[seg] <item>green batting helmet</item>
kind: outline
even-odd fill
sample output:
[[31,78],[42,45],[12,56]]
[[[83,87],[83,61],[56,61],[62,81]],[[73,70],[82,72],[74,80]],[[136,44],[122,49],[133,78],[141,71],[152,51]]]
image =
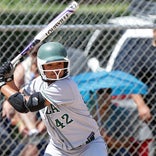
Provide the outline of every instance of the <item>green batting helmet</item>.
[[[48,42],[44,44],[39,48],[37,55],[37,62],[39,71],[43,80],[47,81],[48,80],[55,80],[62,79],[68,76],[69,74],[69,61],[67,57],[67,52],[64,46],[61,44],[57,42]],[[57,75],[57,79],[47,78],[45,74],[44,73],[43,65],[49,63],[56,62],[59,61],[65,62],[65,67],[63,69],[59,69],[60,71],[63,70],[65,71],[64,77],[60,78],[59,79],[59,75]],[[54,70],[50,70],[52,71],[56,73]]]

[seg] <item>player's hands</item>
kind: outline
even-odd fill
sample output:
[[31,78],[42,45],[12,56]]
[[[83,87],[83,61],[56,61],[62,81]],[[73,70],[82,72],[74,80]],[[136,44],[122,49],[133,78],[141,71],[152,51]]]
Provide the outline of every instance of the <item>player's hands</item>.
[[1,67],[0,68],[0,87],[1,87],[7,83],[5,82],[8,82],[12,80],[13,80],[13,76],[14,68],[10,61],[6,61],[8,62],[3,63]]

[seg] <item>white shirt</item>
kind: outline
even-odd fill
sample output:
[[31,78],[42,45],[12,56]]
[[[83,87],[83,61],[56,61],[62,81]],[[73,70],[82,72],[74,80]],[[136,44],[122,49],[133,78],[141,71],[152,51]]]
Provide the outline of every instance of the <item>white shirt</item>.
[[49,133],[51,139],[51,143],[58,147],[63,148],[70,149],[75,148],[83,144],[87,141],[87,137],[89,136],[91,132],[94,132],[96,137],[100,136],[99,129],[96,122],[92,117],[89,112],[87,107],[82,98],[74,81],[69,78],[68,78],[61,80],[56,81],[48,86],[47,82],[42,81],[41,77],[37,77],[39,78],[34,79],[31,84],[25,87],[25,91],[30,92],[28,93],[40,92],[51,104],[52,105],[46,107],[40,111],[41,116],[46,125],[48,133]]

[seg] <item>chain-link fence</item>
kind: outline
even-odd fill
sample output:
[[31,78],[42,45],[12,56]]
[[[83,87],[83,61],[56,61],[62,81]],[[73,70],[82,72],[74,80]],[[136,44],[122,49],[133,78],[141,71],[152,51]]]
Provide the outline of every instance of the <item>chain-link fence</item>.
[[[94,0],[79,0],[80,8],[68,21],[49,36],[45,41],[58,41],[65,45],[68,51],[71,62],[71,76],[75,76],[81,73],[91,72],[95,74],[94,77],[95,87],[98,83],[102,85],[88,90],[82,94],[91,113],[98,123],[102,134],[107,142],[109,154],[111,156],[138,156],[154,155],[154,139],[156,136],[156,123],[155,118],[156,92],[155,88],[156,84],[155,74],[156,76],[156,32],[154,31],[156,27],[155,23],[156,19],[156,4],[155,0]],[[0,0],[0,55],[1,63],[9,59],[12,60],[17,54],[23,50],[36,34],[68,5],[70,1],[62,0],[30,0]],[[6,156],[11,155],[19,155],[25,145],[36,144],[39,150],[38,155],[43,155],[48,139],[46,132],[40,134],[34,133],[28,136],[23,135],[19,129],[20,123],[16,121],[15,115],[9,121],[6,116],[2,118],[2,112],[1,110],[0,127],[1,131],[0,136],[0,155]],[[148,122],[144,122],[139,117],[139,112],[141,115],[140,102],[137,106],[137,97],[133,95],[141,95],[151,111],[152,119]],[[37,112],[36,117],[36,127],[40,121],[40,118]],[[105,76],[101,77],[97,77],[102,71]],[[33,148],[28,148],[23,153],[27,153]],[[89,86],[92,81],[89,83],[86,78],[85,82]],[[1,94],[1,103],[4,101],[3,97]],[[133,74],[133,78],[127,74]],[[131,85],[127,86],[128,81]],[[147,115],[143,114],[145,119]],[[145,111],[145,107],[141,107]],[[81,79],[76,82],[81,82]],[[92,74],[88,76],[91,78]]]

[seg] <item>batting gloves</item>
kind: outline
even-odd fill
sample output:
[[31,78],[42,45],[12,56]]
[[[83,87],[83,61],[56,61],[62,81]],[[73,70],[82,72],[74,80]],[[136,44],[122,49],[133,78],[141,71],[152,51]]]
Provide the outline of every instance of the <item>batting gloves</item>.
[[5,83],[13,80],[13,76],[14,68],[10,61],[6,61],[8,62],[3,63],[1,67],[0,68],[0,89],[3,85],[7,84]]

